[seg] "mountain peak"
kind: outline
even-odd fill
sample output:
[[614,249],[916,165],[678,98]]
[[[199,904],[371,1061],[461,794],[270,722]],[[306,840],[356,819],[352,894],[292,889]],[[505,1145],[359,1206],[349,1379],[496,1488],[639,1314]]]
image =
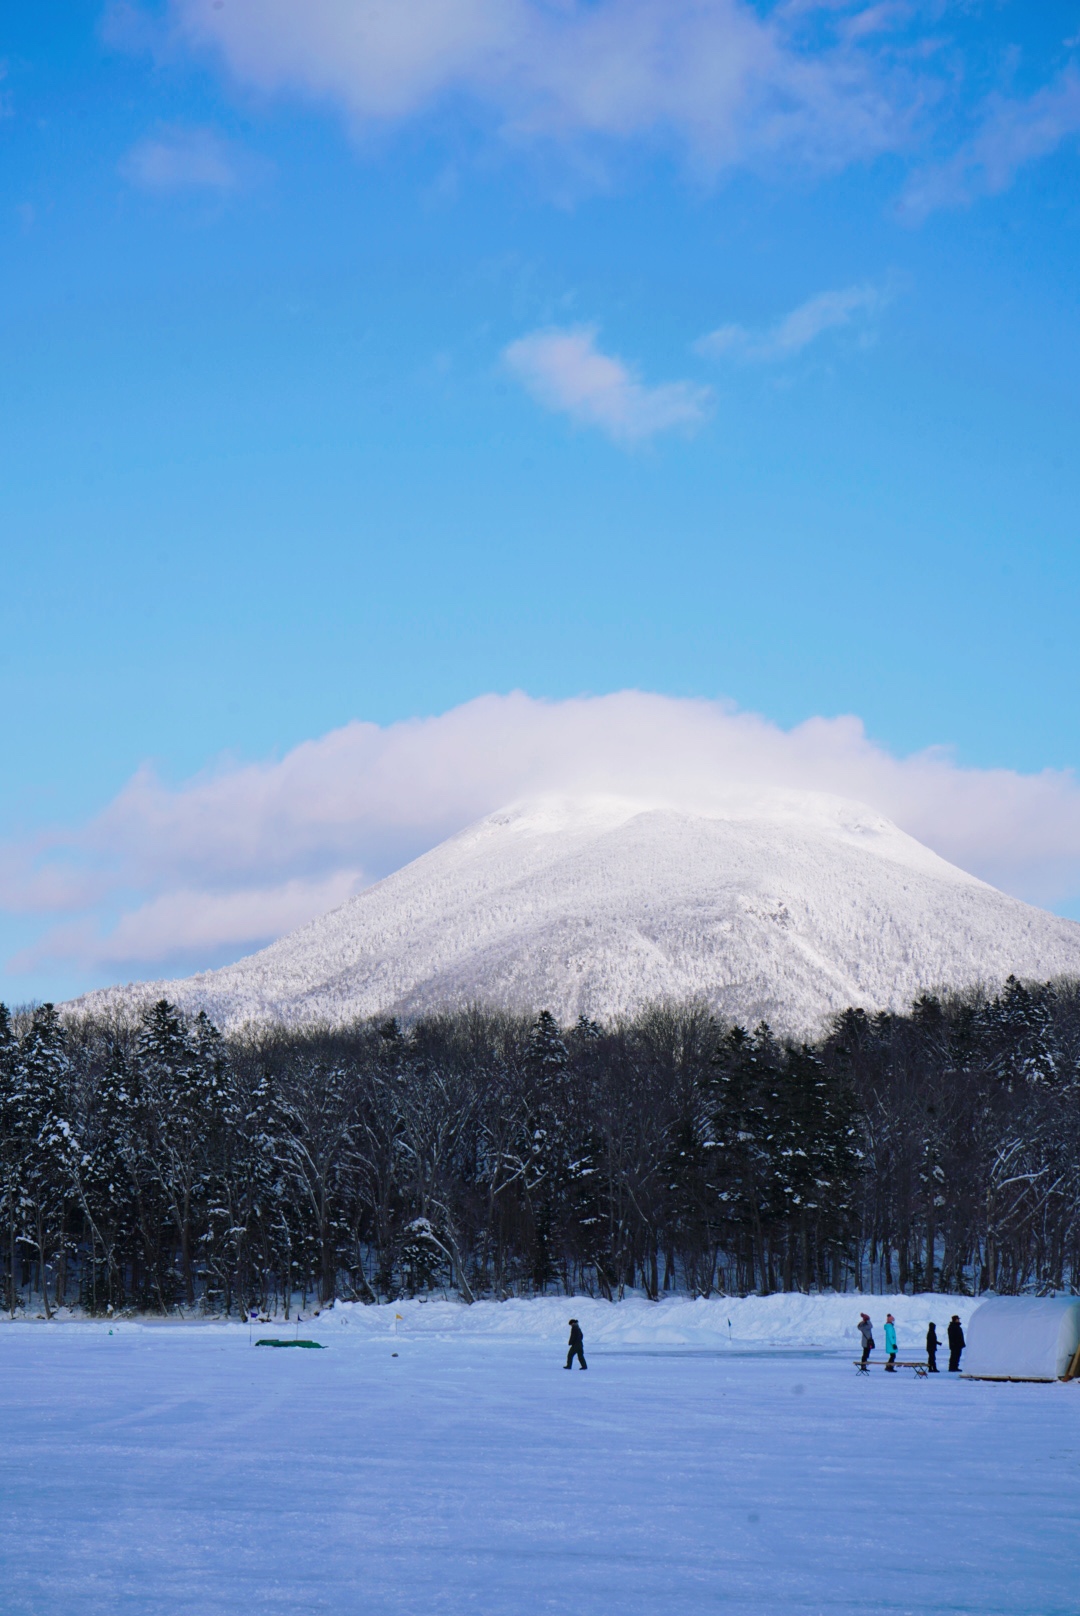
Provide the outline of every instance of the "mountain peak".
[[779,1031],[806,1035],[847,1005],[902,1010],[922,991],[996,984],[1010,974],[1031,978],[1080,973],[1080,926],[1014,900],[950,864],[867,805],[822,793],[733,787],[697,802],[633,799],[606,793],[533,795],[490,814],[322,918],[234,965],[177,982],[149,983],[87,996],[82,1006],[138,1002],[164,995],[230,1026],[250,1021],[339,1022],[381,1013],[409,1014],[479,1002],[525,1011],[548,1007],[565,1023],[582,1013],[601,1020],[631,1014],[653,1001],[697,999],[744,1023],[767,1018]]

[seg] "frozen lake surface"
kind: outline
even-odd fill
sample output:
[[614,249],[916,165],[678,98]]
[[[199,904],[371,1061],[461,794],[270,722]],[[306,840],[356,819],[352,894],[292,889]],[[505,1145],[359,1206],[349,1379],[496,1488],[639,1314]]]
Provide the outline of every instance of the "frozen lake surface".
[[[845,1336],[858,1304],[832,1298],[801,1354],[783,1334],[787,1311],[754,1353],[727,1316],[746,1303],[645,1307],[562,1303],[409,1307],[392,1337],[393,1308],[335,1310],[301,1329],[329,1345],[327,1352],[258,1350],[238,1325],[0,1324],[0,1580],[3,1611],[41,1616],[163,1616],[291,1612],[625,1616],[692,1613],[930,1612],[1072,1616],[1080,1609],[1080,1385],[1003,1385],[854,1371]],[[566,1318],[576,1310],[595,1349],[588,1373],[562,1371]],[[909,1341],[919,1327],[920,1306],[906,1299]],[[934,1314],[941,1334],[951,1304],[938,1297]],[[885,1304],[868,1304],[880,1329]]]

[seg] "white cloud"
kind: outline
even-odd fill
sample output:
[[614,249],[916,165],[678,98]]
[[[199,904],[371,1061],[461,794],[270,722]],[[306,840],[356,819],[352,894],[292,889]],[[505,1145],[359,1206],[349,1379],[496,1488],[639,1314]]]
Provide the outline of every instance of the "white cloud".
[[208,129],[173,126],[164,128],[137,141],[121,161],[121,173],[130,184],[147,191],[166,192],[189,189],[232,190],[240,182],[240,165],[237,155],[227,143]]
[[1080,133],[1080,74],[1071,66],[1028,98],[992,97],[987,104],[981,127],[948,161],[920,169],[907,181],[901,206],[908,216],[917,220],[942,207],[965,205],[982,196],[1006,191],[1021,168],[1055,151],[1067,140]]
[[869,740],[856,717],[813,718],[789,731],[725,704],[633,692],[547,703],[519,694],[481,697],[443,715],[380,727],[359,721],[298,747],[278,761],[222,769],[172,789],[142,770],[101,814],[85,825],[0,850],[7,908],[54,918],[54,927],[19,964],[71,958],[107,976],[121,966],[136,972],[176,954],[205,960],[248,950],[398,866],[483,814],[532,792],[585,790],[621,793],[657,803],[707,807],[735,785],[773,785],[829,791],[871,804],[951,860],[1020,897],[1047,904],[1080,896],[1080,785],[1070,773],[962,769],[941,749],[897,758]]
[[766,330],[755,331],[739,324],[727,324],[702,337],[695,345],[697,351],[709,357],[735,357],[746,360],[772,363],[795,357],[824,333],[858,324],[863,325],[884,306],[888,295],[880,288],[870,283],[820,293],[800,305]]
[[144,964],[194,955],[211,956],[223,946],[254,948],[339,906],[367,883],[359,871],[340,870],[321,880],[289,880],[274,888],[243,888],[225,893],[185,888],[164,892],[124,914],[105,936],[92,920],[82,919],[55,929],[43,944],[25,949],[10,962],[14,971],[33,970],[43,962],[61,957],[92,968],[122,967],[135,960]]
[[494,114],[504,132],[517,136],[629,138],[672,133],[713,169],[781,154],[812,166],[831,167],[896,148],[905,141],[911,88],[853,35],[850,18],[823,44],[819,26],[803,37],[803,19],[781,7],[766,16],[745,0],[383,0],[171,0],[175,35],[185,46],[214,53],[240,82],[266,92],[297,92],[336,104],[359,126],[407,117],[455,94]]
[[622,360],[599,351],[594,327],[538,330],[515,341],[504,350],[504,362],[539,403],[583,425],[596,426],[617,442],[637,442],[674,428],[695,428],[706,418],[711,397],[709,390],[683,380],[650,386],[639,381]]
[[910,22],[915,7],[911,0],[883,0],[883,2],[857,8],[851,16],[845,18],[842,26],[845,37],[849,39],[867,38],[872,35],[896,31]]
[[[144,0],[109,0],[100,23],[105,43],[166,61],[191,51],[218,62],[240,86],[261,95],[300,95],[339,110],[359,135],[453,103],[506,140],[588,143],[673,142],[709,175],[741,165],[761,170],[780,164],[813,172],[836,170],[888,154],[917,155],[935,137],[943,147],[970,80],[956,51],[941,52],[940,0],[567,0],[254,0],[168,0],[165,14]],[[901,208],[912,219],[1007,188],[1019,167],[1054,149],[1077,130],[1077,73],[1071,67],[1026,99],[999,95],[986,101],[983,125],[951,158],[918,168],[906,185]],[[574,173],[603,174],[602,155],[576,151]]]

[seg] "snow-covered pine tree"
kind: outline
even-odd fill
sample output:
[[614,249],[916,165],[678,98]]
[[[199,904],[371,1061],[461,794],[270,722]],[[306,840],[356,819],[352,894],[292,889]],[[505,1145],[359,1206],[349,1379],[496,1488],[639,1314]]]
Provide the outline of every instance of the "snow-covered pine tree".
[[125,1301],[124,1256],[132,1257],[139,1229],[138,1101],[127,1054],[120,1040],[112,1040],[96,1082],[90,1090],[80,1132],[75,1189],[83,1212],[89,1247],[89,1262],[82,1275],[82,1303],[92,1312],[119,1308]]
[[0,1004],[0,1215],[3,1219],[4,1241],[5,1304],[14,1317],[18,1293],[18,1251],[17,1244],[23,1153],[22,1141],[16,1127],[15,1084],[15,1061],[17,1046],[7,1005]]
[[713,1192],[722,1209],[728,1245],[736,1252],[741,1270],[740,1289],[772,1288],[765,1242],[773,1209],[774,1124],[781,1051],[768,1026],[763,1022],[751,1033],[736,1025],[720,1042],[705,1083],[708,1107]]
[[783,1233],[784,1288],[791,1289],[798,1271],[800,1288],[808,1291],[814,1283],[827,1283],[826,1263],[840,1256],[852,1217],[852,1193],[860,1159],[857,1122],[849,1088],[827,1070],[818,1052],[805,1045],[786,1049],[781,1057],[773,1094],[769,1158],[772,1214]]
[[557,1275],[556,1252],[561,1237],[565,1195],[575,1169],[577,1154],[571,1142],[572,1072],[569,1052],[553,1014],[543,1009],[530,1029],[522,1059],[526,1083],[528,1140],[523,1184],[531,1217],[530,1278],[535,1289],[542,1292]]
[[250,1204],[247,1186],[258,1165],[251,1159],[250,1140],[243,1126],[244,1114],[236,1076],[226,1042],[203,1010],[198,1012],[188,1029],[196,1102],[205,1130],[205,1165],[203,1214],[198,1231],[198,1255],[205,1286],[203,1304],[209,1311],[231,1313],[237,1281],[248,1291],[251,1282],[242,1277],[246,1268]]
[[289,1173],[292,1116],[270,1074],[264,1068],[258,1072],[242,1106],[241,1139],[230,1162],[236,1181],[233,1193],[238,1225],[245,1230],[244,1262],[236,1281],[246,1307],[271,1308],[275,1291],[280,1284],[285,1316],[289,1318],[299,1236],[295,1188]]
[[47,1319],[53,1314],[49,1294],[49,1270],[56,1266],[57,1301],[63,1302],[66,1219],[74,1198],[76,1142],[69,1117],[70,1101],[68,1086],[70,1071],[63,1028],[51,1002],[36,1009],[15,1058],[14,1091],[11,1097],[12,1128],[23,1152],[19,1191],[19,1242],[36,1255],[40,1291]]
[[997,1046],[995,1064],[998,1074],[1009,1087],[1046,1085],[1051,1087],[1056,1081],[1058,1064],[1053,1022],[1054,989],[1050,983],[1029,987],[1010,975],[1000,996],[987,1007],[986,1026]]
[[220,1076],[217,1066],[217,1038],[205,1020],[199,1035],[190,1035],[176,1009],[163,999],[146,1010],[135,1049],[147,1129],[147,1161],[160,1192],[175,1233],[180,1281],[187,1306],[194,1307],[196,1299],[196,1252],[210,1188],[214,1147],[219,1123]]

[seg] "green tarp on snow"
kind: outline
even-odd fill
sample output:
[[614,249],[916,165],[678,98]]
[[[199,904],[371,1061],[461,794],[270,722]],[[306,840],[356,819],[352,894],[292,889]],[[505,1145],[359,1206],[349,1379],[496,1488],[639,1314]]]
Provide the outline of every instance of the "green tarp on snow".
[[325,1345],[312,1340],[302,1339],[289,1339],[263,1338],[256,1341],[255,1346],[267,1346],[277,1348],[302,1348],[322,1350],[326,1350]]

